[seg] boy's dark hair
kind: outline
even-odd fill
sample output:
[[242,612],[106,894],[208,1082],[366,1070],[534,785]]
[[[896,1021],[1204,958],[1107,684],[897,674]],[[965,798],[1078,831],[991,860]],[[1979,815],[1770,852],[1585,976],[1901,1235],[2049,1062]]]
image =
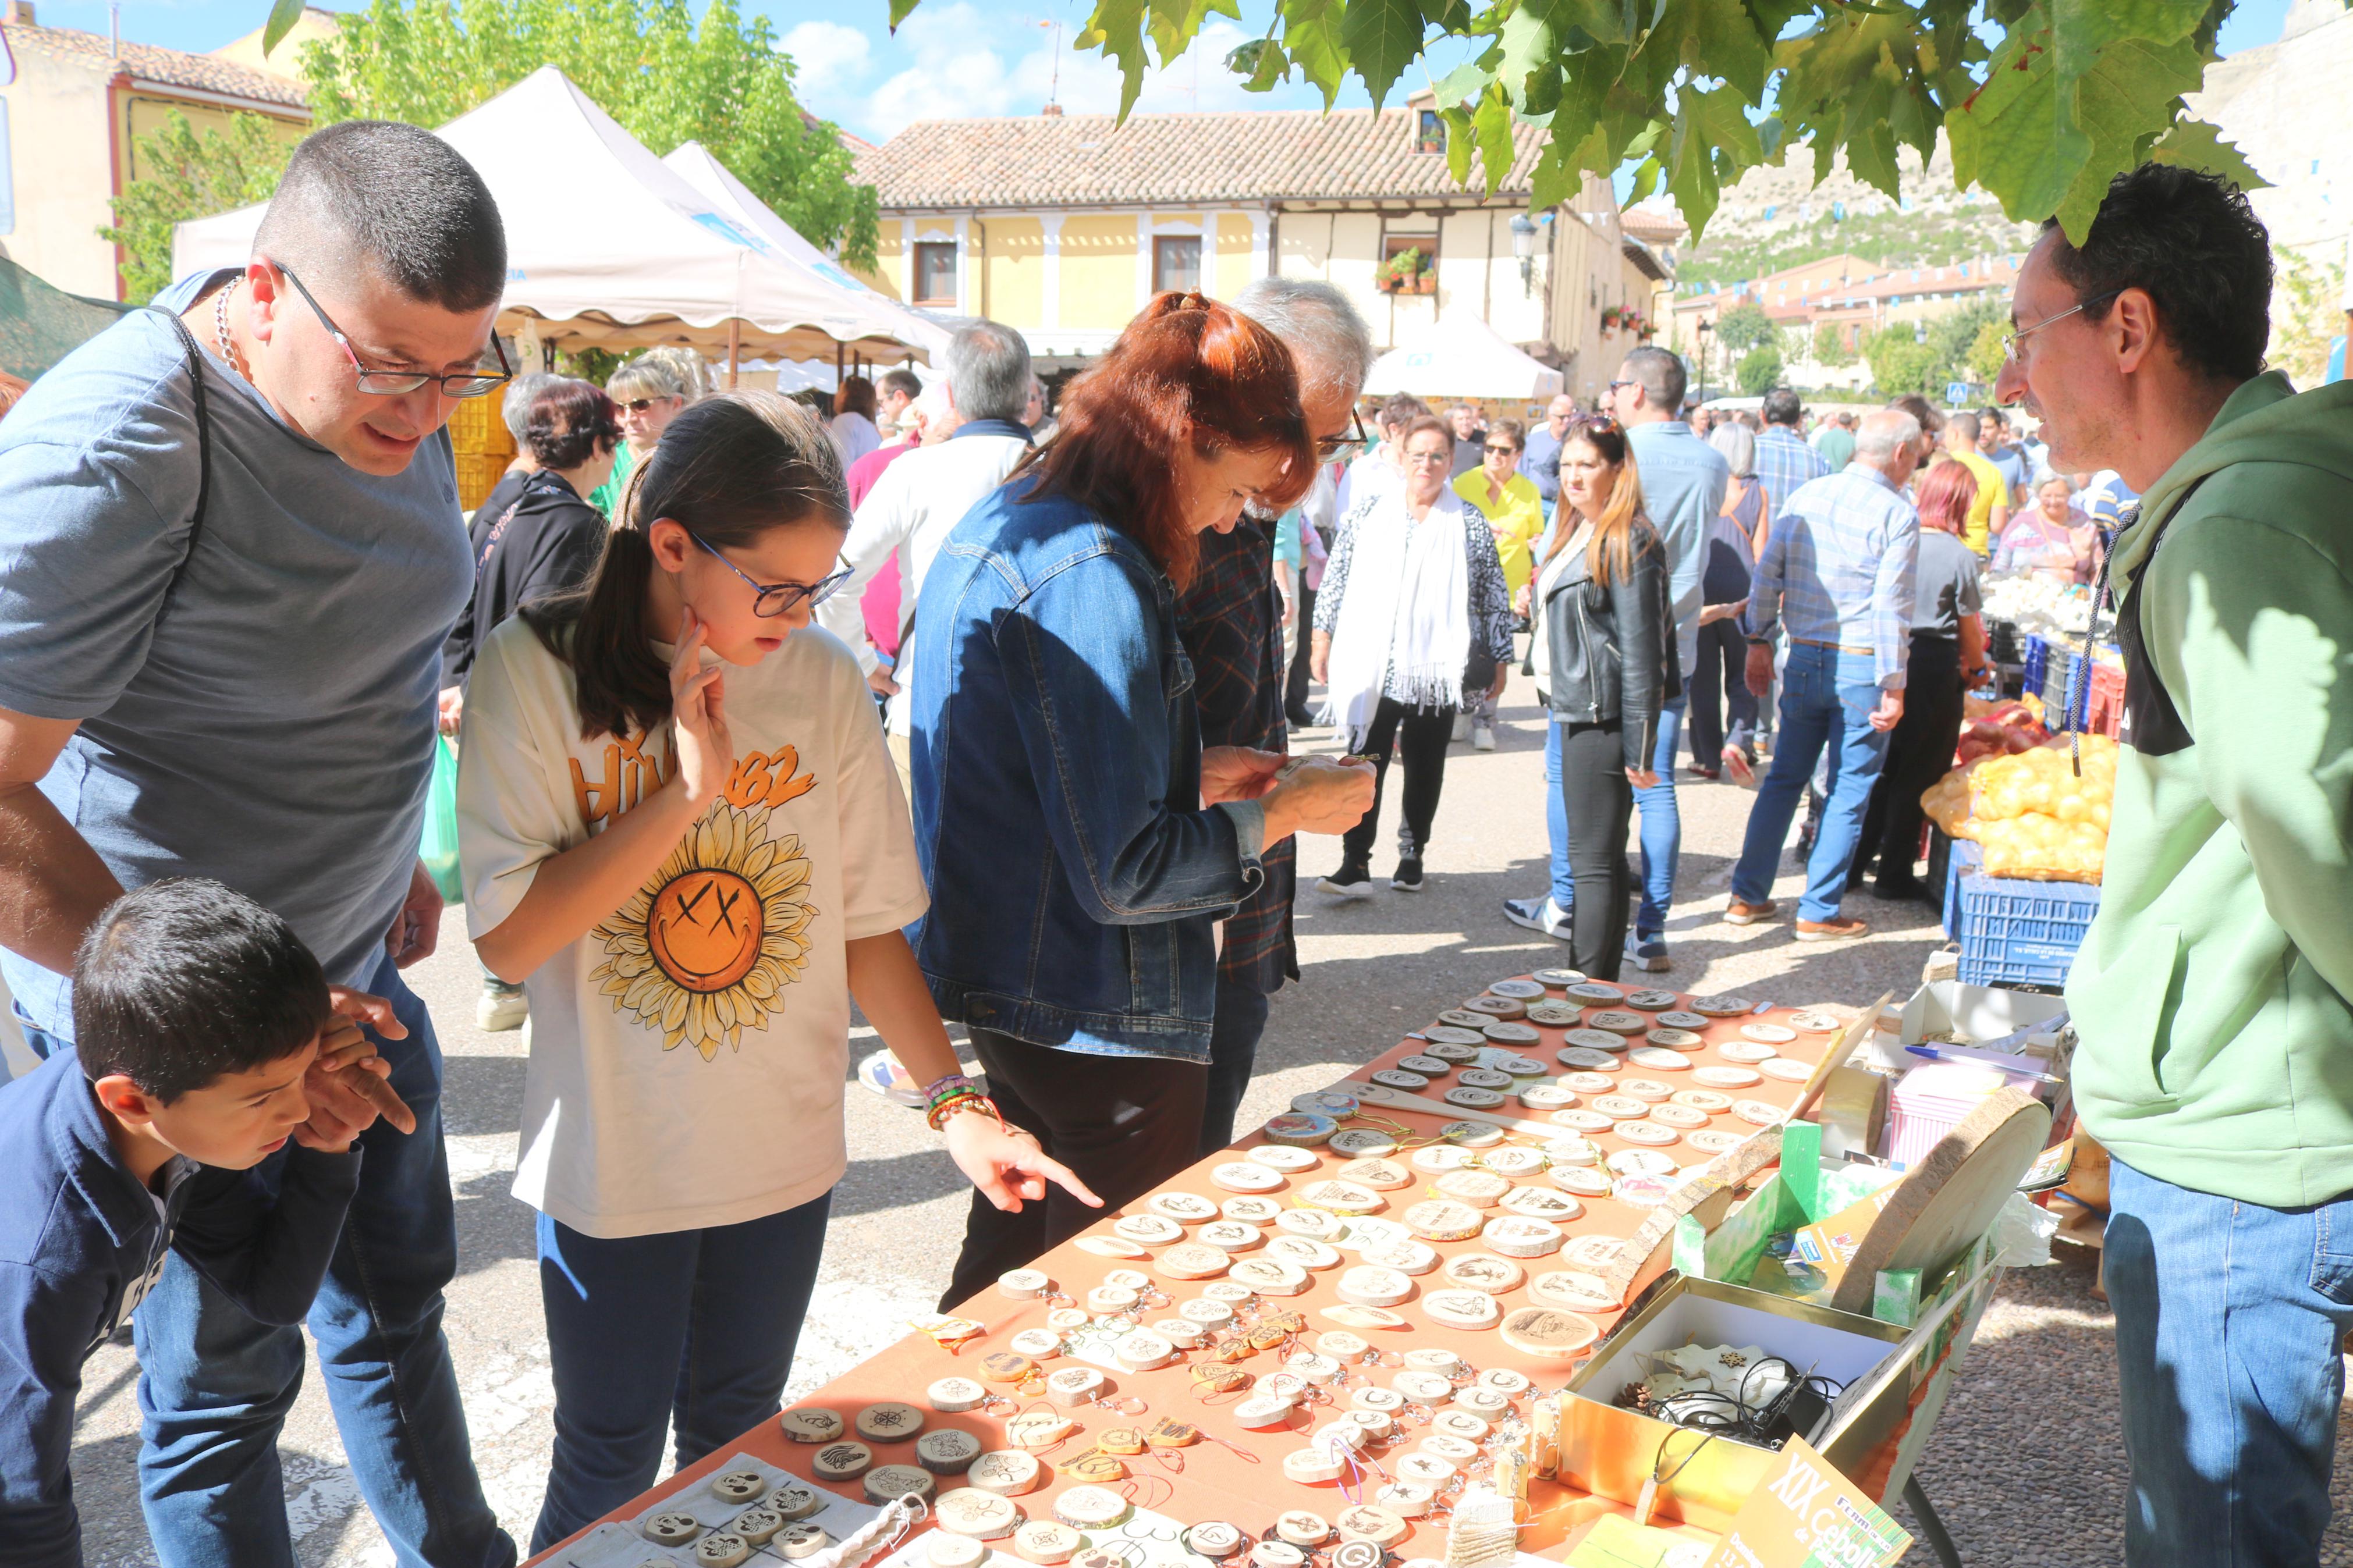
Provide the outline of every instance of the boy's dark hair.
[[403,122],[361,120],[342,122],[312,132],[295,148],[255,236],[254,254],[293,268],[314,289],[342,284],[356,268],[371,268],[407,299],[456,313],[476,312],[501,299],[507,280],[507,249],[501,217],[488,186],[468,161],[433,132]]
[[[2269,333],[2274,270],[2268,233],[2239,187],[2211,174],[2177,165],[2150,163],[2119,174],[2111,183],[2082,247],[2060,232],[2049,253],[2052,272],[2084,301],[2086,321],[2104,321],[2116,291],[2142,288],[2155,303],[2161,331],[2187,366],[2208,376],[2236,383],[2260,374]],[[2053,217],[2043,225],[2046,236],[2059,227]]]
[[923,390],[923,384],[913,372],[903,367],[892,369],[881,378],[881,390],[886,393],[893,393],[911,400],[920,396]]
[[1802,412],[1801,399],[1795,390],[1786,387],[1776,387],[1765,394],[1761,401],[1761,411],[1764,424],[1794,426],[1799,423]]
[[72,1009],[78,1056],[85,1075],[93,1079],[118,1073],[165,1104],[222,1078],[284,1059],[309,1043],[332,1016],[328,986],[320,963],[283,919],[227,887],[208,879],[178,877],[152,883],[120,897],[103,910],[76,955]]

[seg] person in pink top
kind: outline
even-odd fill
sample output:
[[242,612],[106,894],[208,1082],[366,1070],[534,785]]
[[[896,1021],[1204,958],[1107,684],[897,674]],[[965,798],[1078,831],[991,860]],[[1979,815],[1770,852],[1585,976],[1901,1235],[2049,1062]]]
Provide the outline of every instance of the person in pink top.
[[[900,401],[896,439],[857,460],[847,471],[848,490],[853,510],[862,503],[885,469],[898,458],[934,439],[944,439],[947,407],[944,393],[929,396],[919,391],[915,396]],[[860,614],[877,648],[887,658],[895,658],[899,639],[902,581],[895,559],[875,576],[860,600]],[[911,372],[894,371],[885,377],[885,387],[896,391],[891,378],[903,375],[913,381]]]

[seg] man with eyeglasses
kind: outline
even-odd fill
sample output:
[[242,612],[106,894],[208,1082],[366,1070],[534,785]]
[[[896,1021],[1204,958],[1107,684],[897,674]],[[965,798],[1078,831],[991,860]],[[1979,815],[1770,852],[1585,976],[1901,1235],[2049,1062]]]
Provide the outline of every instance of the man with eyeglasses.
[[1521,470],[1537,489],[1545,520],[1548,524],[1553,518],[1558,496],[1560,451],[1578,411],[1574,399],[1564,394],[1550,400],[1545,422],[1528,436]]
[[[37,384],[0,436],[0,962],[35,1048],[47,1056],[69,1043],[72,956],[96,913],[125,887],[182,875],[216,878],[287,917],[339,985],[381,997],[388,1120],[363,1134],[359,1189],[310,1322],[344,1449],[362,1494],[404,1563],[497,1568],[516,1559],[477,1482],[440,1314],[457,1249],[432,1024],[398,972],[433,952],[442,904],[417,859],[432,760],[440,652],[473,582],[446,424],[459,400],[496,391],[509,373],[491,333],[506,272],[503,230],[488,188],[448,143],[414,126],[355,121],[313,133],[293,153],[244,268],[185,279],[77,351]],[[293,1568],[277,1436],[303,1376],[303,1333],[259,1324],[174,1257],[135,1317],[144,1438],[138,1469],[147,1526],[163,1562]],[[311,1135],[333,1140],[341,1093],[313,1083]]]
[[2114,1156],[2103,1272],[2115,1316],[2123,1426],[2133,1475],[2125,1530],[2127,1563],[2187,1568],[2320,1562],[2344,1373],[2339,1350],[2353,1318],[2353,701],[2347,663],[2353,622],[2353,386],[2333,384],[2296,395],[2284,374],[2263,371],[2274,272],[2269,236],[2237,188],[2179,165],[2147,164],[2114,180],[2080,247],[2049,224],[2019,273],[1997,400],[2024,405],[2062,471],[2115,470],[2141,500],[2110,555],[2106,576],[2127,679],[2100,907],[2066,985],[2079,1044],[2071,1072],[2083,1124]]

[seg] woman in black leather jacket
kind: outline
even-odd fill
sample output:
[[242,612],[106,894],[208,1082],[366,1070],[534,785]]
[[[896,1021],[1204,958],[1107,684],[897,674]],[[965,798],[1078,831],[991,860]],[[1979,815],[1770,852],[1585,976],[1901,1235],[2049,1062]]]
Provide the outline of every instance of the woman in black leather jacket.
[[1533,584],[1535,627],[1531,654],[1557,733],[1574,895],[1570,927],[1571,964],[1597,980],[1616,980],[1622,956],[1633,879],[1626,853],[1633,791],[1657,783],[1650,766],[1662,702],[1678,690],[1664,547],[1644,512],[1640,482],[1622,427],[1608,417],[1589,417],[1572,428],[1560,455],[1560,504],[1550,547]]

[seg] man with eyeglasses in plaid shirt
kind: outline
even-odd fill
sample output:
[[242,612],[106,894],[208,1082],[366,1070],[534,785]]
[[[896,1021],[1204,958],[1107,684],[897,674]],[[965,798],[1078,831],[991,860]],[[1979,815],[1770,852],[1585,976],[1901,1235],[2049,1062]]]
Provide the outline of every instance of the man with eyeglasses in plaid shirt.
[[[70,1044],[72,955],[98,912],[124,889],[171,876],[212,877],[283,916],[339,986],[385,998],[385,1120],[361,1135],[358,1189],[309,1323],[353,1480],[401,1561],[447,1568],[502,1568],[517,1556],[479,1486],[440,1315],[458,1247],[439,1107],[440,1059],[427,1011],[398,973],[433,952],[442,903],[417,858],[433,762],[441,647],[470,595],[473,574],[446,424],[459,400],[497,391],[511,370],[491,335],[508,266],[498,207],[475,170],[437,136],[413,126],[360,120],[313,132],[293,152],[244,267],[185,279],[76,351],[35,385],[0,436],[0,963],[36,1049],[46,1057]],[[163,1562],[293,1568],[277,1439],[307,1361],[302,1330],[259,1324],[175,1257],[134,1320],[144,1436],[137,1468],[148,1531]]]

